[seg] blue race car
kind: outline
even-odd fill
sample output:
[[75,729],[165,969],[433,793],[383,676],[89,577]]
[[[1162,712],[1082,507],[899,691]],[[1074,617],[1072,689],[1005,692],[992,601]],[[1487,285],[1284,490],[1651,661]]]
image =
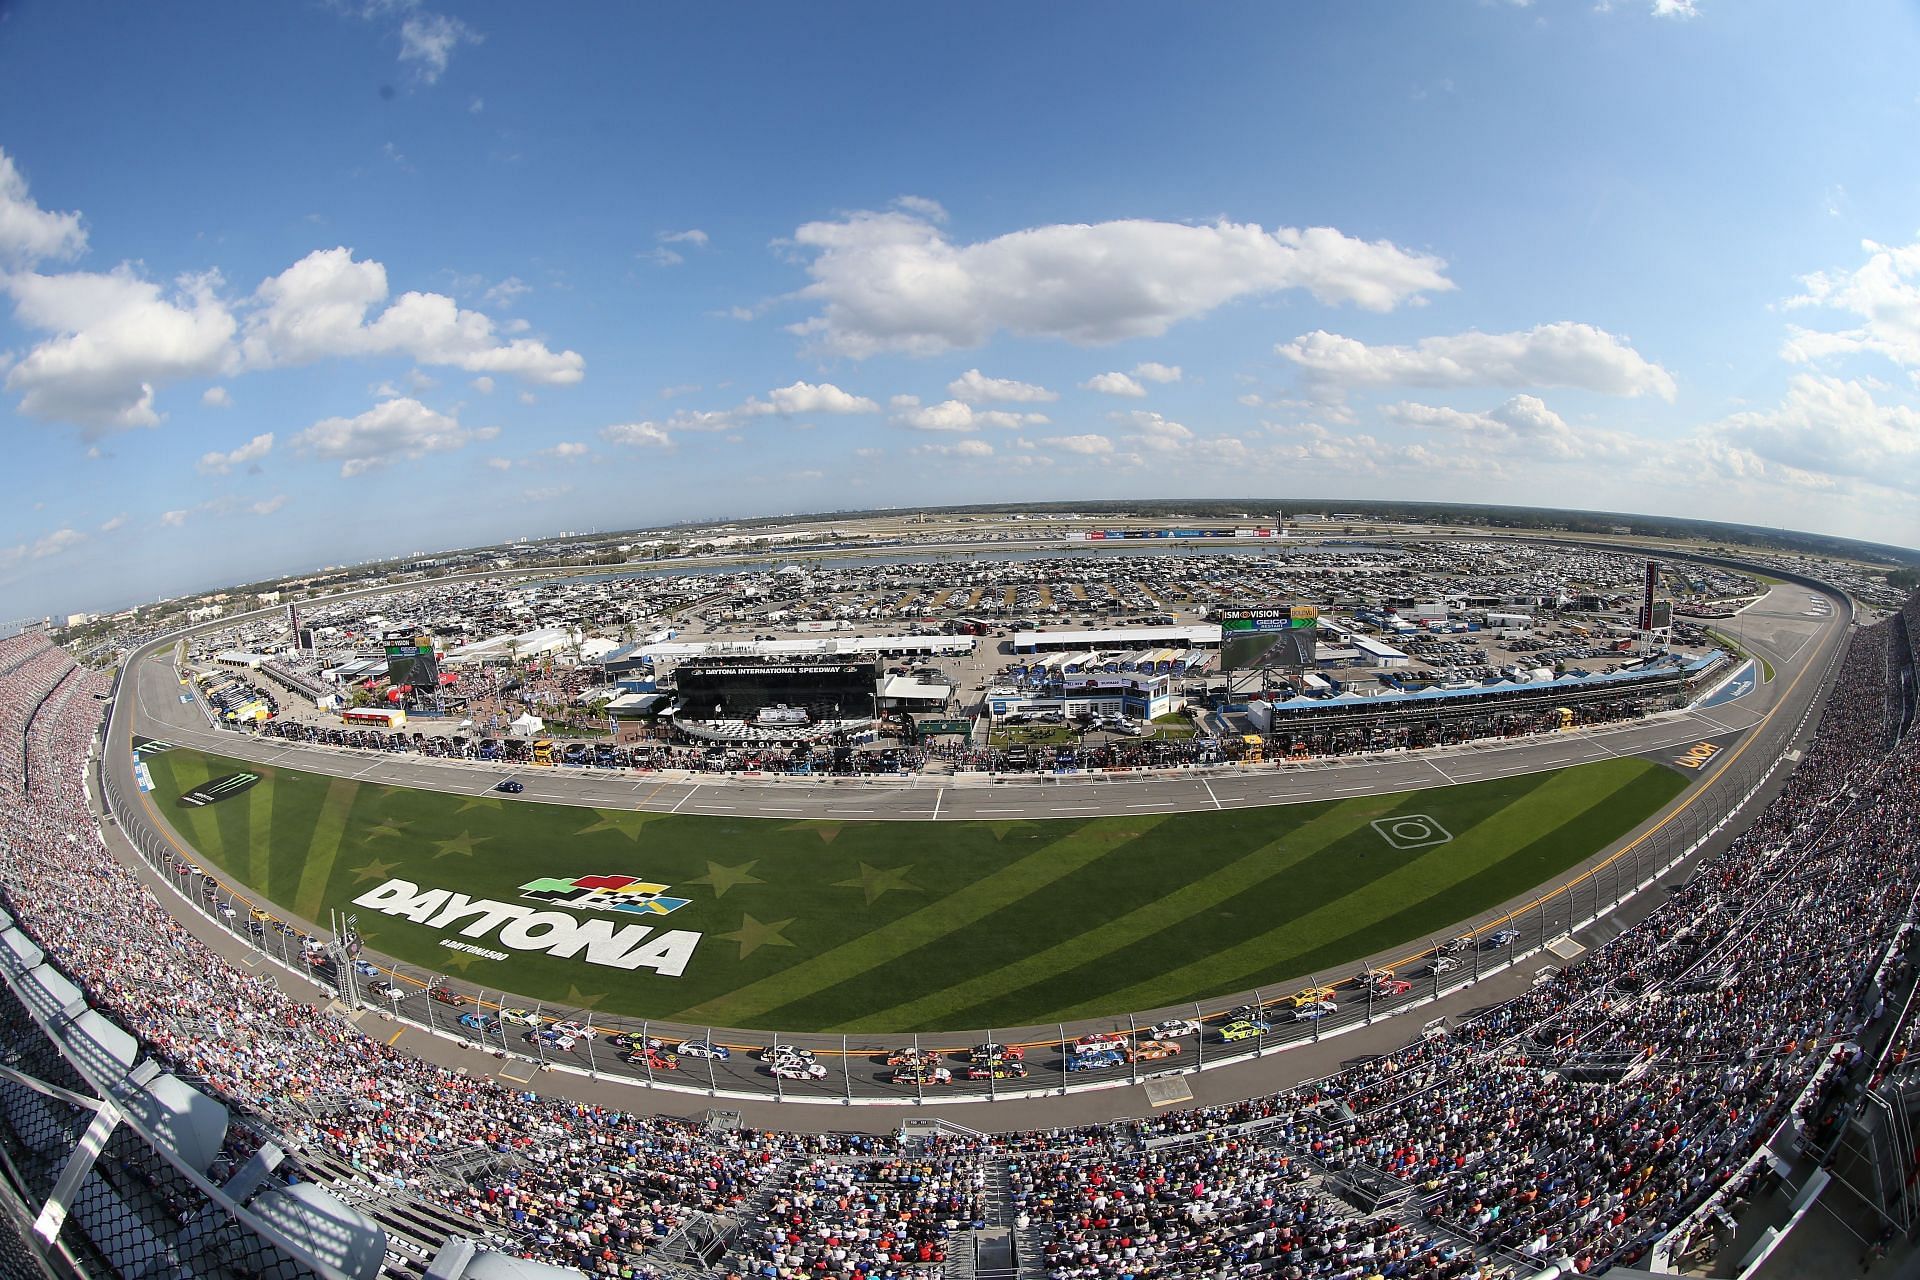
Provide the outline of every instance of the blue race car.
[[498,1032],[501,1024],[498,1019],[489,1015],[467,1013],[459,1015],[457,1020],[460,1026],[485,1034]]
[[1091,1070],[1124,1065],[1124,1057],[1118,1049],[1101,1049],[1090,1052],[1071,1055],[1067,1060],[1066,1069],[1070,1072]]

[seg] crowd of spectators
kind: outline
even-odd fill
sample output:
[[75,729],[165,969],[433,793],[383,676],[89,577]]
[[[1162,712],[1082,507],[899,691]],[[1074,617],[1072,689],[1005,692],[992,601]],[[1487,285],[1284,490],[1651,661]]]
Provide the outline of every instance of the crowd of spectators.
[[[1891,969],[1882,963],[1913,925],[1920,764],[1908,743],[1886,750],[1893,648],[1886,625],[1855,633],[1820,724],[1785,789],[1726,851],[1707,861],[1644,922],[1527,993],[1433,1038],[1304,1086],[1220,1107],[1177,1110],[1121,1126],[911,1145],[874,1137],[732,1130],[549,1098],[411,1057],[211,952],[103,845],[80,781],[108,683],[33,635],[0,640],[1,881],[8,909],[59,966],[174,1070],[240,1110],[318,1172],[338,1167],[515,1252],[603,1275],[654,1276],[651,1250],[697,1212],[748,1216],[735,1248],[741,1268],[766,1277],[887,1277],[938,1272],[957,1234],[986,1221],[987,1187],[1003,1177],[1017,1225],[1039,1244],[1053,1280],[1261,1273],[1284,1277],[1445,1277],[1493,1274],[1516,1258],[1568,1256],[1583,1273],[1634,1260],[1731,1174],[1810,1086],[1856,1068],[1863,1031],[1884,1005]],[[1341,1197],[1339,1179],[1361,1176],[1395,1191],[1377,1211]]]

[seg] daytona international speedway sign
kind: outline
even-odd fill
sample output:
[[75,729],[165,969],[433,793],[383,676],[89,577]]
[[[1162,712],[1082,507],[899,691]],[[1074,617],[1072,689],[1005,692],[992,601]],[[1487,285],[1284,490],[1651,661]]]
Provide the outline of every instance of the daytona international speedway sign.
[[[522,889],[534,890],[526,896],[568,907],[572,910],[538,910],[521,904],[474,898],[448,889],[421,887],[407,880],[392,879],[354,899],[353,904],[434,929],[457,929],[457,937],[443,938],[443,944],[468,953],[488,954],[462,939],[494,938],[498,945],[511,951],[544,952],[558,959],[578,958],[593,964],[628,970],[648,968],[666,977],[683,975],[702,934],[683,930],[659,932],[645,924],[620,924],[608,919],[579,919],[577,911],[599,908],[627,913],[638,909],[663,915],[686,901],[659,897],[666,886],[646,884],[629,896],[603,886],[583,886],[580,881],[539,881]],[[649,892],[654,905],[608,903],[607,897],[640,898]],[[572,899],[560,896],[563,887]]]

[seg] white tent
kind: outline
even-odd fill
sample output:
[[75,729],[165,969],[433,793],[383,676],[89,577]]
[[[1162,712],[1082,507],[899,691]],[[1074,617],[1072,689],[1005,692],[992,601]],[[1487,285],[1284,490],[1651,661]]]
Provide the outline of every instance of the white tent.
[[510,723],[510,730],[515,736],[528,737],[540,733],[544,727],[543,719],[530,714],[524,714]]

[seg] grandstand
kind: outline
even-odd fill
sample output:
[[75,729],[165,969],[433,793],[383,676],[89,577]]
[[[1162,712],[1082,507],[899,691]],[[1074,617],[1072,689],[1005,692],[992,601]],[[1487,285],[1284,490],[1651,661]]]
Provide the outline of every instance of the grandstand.
[[[1495,1277],[1668,1265],[1764,1179],[1770,1154],[1788,1160],[1844,1128],[1864,1083],[1879,1073],[1896,1108],[1915,1029],[1900,985],[1915,923],[1920,761],[1913,748],[1910,602],[1904,614],[1854,634],[1834,660],[1834,691],[1786,784],[1750,825],[1646,918],[1517,998],[1485,1009],[1450,1031],[1309,1083],[1258,1097],[1095,1127],[1010,1133],[798,1134],[580,1105],[411,1057],[207,948],[102,841],[85,786],[105,681],[32,634],[0,640],[0,875],[8,926],[0,936],[0,1166],[33,1252],[60,1274],[325,1276],[509,1275],[516,1260],[592,1274],[962,1278],[992,1271],[1059,1280],[1226,1272],[1294,1276]],[[111,771],[99,774],[114,812],[134,821]],[[1770,753],[1782,759],[1801,726],[1781,725]]]

